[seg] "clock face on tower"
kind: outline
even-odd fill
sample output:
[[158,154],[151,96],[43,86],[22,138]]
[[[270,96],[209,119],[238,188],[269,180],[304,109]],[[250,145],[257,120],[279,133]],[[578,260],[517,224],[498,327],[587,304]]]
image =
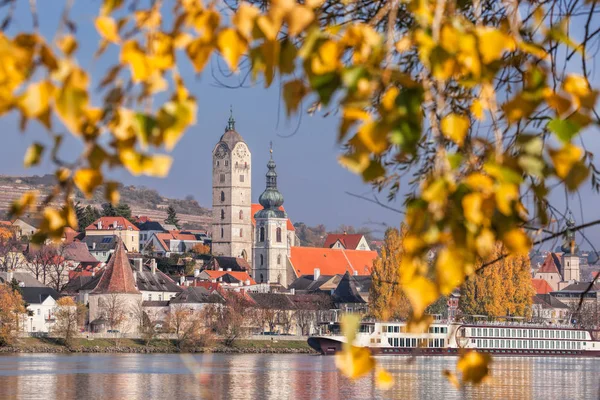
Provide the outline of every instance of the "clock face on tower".
[[227,152],[227,148],[225,144],[220,144],[217,148],[215,152],[215,156],[220,159],[224,158],[226,156]]
[[247,151],[246,146],[245,146],[241,144],[239,146],[238,144],[236,151],[236,155],[241,158],[245,157],[247,155]]

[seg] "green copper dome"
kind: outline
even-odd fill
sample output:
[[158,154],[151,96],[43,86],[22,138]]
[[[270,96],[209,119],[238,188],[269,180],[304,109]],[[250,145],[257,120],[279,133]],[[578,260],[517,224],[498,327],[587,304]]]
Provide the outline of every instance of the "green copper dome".
[[259,198],[259,203],[263,206],[263,210],[260,210],[255,214],[255,218],[287,218],[285,211],[278,209],[283,205],[284,201],[283,195],[277,190],[277,180],[276,165],[272,157],[272,148],[271,151],[271,157],[267,165],[268,171],[266,174],[266,188]]

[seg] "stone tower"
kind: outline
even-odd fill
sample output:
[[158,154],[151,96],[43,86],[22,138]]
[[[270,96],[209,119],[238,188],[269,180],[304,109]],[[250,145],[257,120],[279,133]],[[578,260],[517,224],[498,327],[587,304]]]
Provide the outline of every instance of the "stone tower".
[[216,255],[236,257],[242,257],[252,264],[252,232],[251,209],[251,154],[241,135],[235,131],[235,121],[231,114],[225,131],[213,151],[213,198],[212,253]]
[[568,282],[571,281],[580,281],[580,259],[578,253],[578,248],[575,242],[575,233],[572,229],[575,225],[572,214],[566,224],[567,227],[563,244],[561,247],[563,253],[562,258],[563,276],[563,280]]
[[267,165],[268,169],[266,176],[266,188],[259,198],[259,202],[263,208],[254,215],[256,221],[255,232],[253,275],[255,282],[277,283],[287,286],[287,261],[289,253],[289,243],[287,231],[287,214],[281,207],[284,201],[282,194],[277,190],[277,180],[276,165],[272,157],[272,148],[271,157]]

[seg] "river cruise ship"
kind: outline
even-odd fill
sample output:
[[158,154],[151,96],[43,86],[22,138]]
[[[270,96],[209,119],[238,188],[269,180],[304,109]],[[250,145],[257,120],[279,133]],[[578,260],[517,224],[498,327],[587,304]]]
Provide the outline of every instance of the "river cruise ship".
[[[596,332],[584,329],[578,329],[571,326],[550,326],[508,322],[504,323],[432,323],[427,333],[418,334],[406,332],[406,324],[401,322],[362,322],[353,345],[369,348],[373,354],[392,355],[457,355],[461,349],[472,349],[500,356],[562,356],[595,357],[600,356],[600,343],[597,339]],[[309,337],[308,343],[312,348],[324,355],[334,354],[341,349],[345,339],[342,335],[339,323],[320,326],[321,334]]]

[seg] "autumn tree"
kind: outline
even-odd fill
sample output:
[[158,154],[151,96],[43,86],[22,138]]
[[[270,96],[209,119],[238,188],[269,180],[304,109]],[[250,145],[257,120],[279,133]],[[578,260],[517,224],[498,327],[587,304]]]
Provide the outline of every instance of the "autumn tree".
[[372,316],[379,320],[386,320],[399,318],[404,319],[408,317],[410,308],[408,300],[403,292],[402,288],[400,271],[404,249],[403,248],[403,238],[405,234],[404,228],[402,232],[395,228],[388,228],[385,233],[384,242],[381,251],[381,256],[374,260],[372,272],[372,283],[369,296],[369,309]]
[[25,266],[26,261],[25,257],[23,253],[23,244],[13,237],[6,240],[0,241],[0,271],[6,272],[19,270]]
[[52,334],[62,340],[63,344],[68,347],[72,346],[75,338],[79,332],[79,328],[83,323],[87,309],[84,304],[78,304],[70,297],[62,297],[57,300],[53,313],[56,320],[52,328]]
[[[531,281],[529,258],[525,255],[517,255],[508,257],[477,269],[476,273],[470,276],[462,286],[459,301],[459,307],[463,315],[486,315],[492,317],[503,317],[508,316],[529,317],[531,313],[531,307],[535,293]],[[505,250],[498,244],[491,256],[492,261]],[[480,265],[487,264],[483,260]]]
[[2,283],[0,286],[0,346],[12,345],[19,331],[24,314],[26,310],[23,299],[20,293],[8,284]]
[[171,205],[169,205],[167,209],[167,217],[164,221],[166,225],[167,224],[174,225],[178,230],[180,227],[179,218],[178,220],[177,215],[175,208]]
[[175,304],[170,307],[166,318],[166,322],[169,332],[174,333],[178,341],[181,342],[183,338],[186,333],[186,328],[190,321],[194,310],[189,307],[182,304]]
[[55,257],[57,257],[58,253],[54,245],[44,245],[46,244],[35,247],[30,247],[29,251],[25,254],[26,260],[24,267],[24,269],[31,273],[39,281],[45,285],[50,284],[52,271],[52,265],[56,262]]
[[239,338],[245,336],[248,332],[247,325],[258,317],[252,308],[252,304],[245,294],[234,292],[229,292],[224,294],[225,304],[211,304],[205,309],[206,316],[206,320],[209,321],[211,330],[218,335],[222,337],[226,346],[230,346]]
[[103,297],[101,304],[101,314],[107,322],[109,329],[113,331],[117,331],[122,329],[128,321],[128,316],[131,310],[128,310],[125,302],[123,296],[113,293]]
[[201,243],[197,243],[192,247],[191,252],[197,254],[210,254],[210,246],[206,244]]

